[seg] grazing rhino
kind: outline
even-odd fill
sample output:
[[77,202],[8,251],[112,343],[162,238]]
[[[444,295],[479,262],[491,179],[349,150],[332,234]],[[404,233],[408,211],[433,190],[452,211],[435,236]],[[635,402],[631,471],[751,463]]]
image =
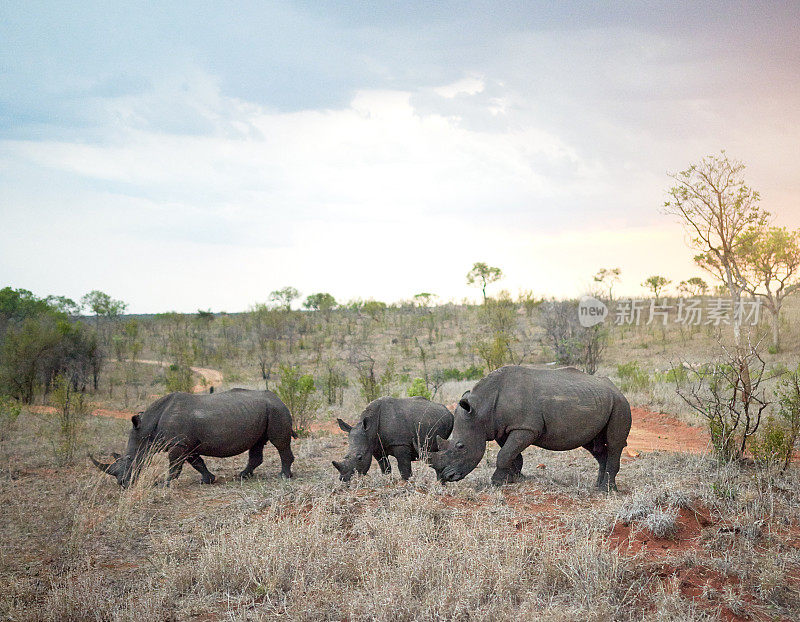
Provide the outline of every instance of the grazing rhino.
[[273,392],[242,389],[233,389],[229,391],[209,394],[172,393],[156,401],[145,411],[132,417],[132,425],[125,455],[114,454],[116,461],[110,464],[102,464],[90,455],[92,462],[103,471],[115,477],[121,486],[126,487],[137,478],[148,453],[154,451],[168,451],[170,466],[166,484],[178,477],[185,461],[202,474],[202,484],[212,484],[216,477],[209,472],[201,456],[230,457],[249,450],[248,464],[238,477],[245,478],[252,476],[253,470],[263,462],[263,447],[268,440],[278,449],[282,465],[281,474],[288,478],[293,477],[290,468],[294,458],[291,449],[291,437],[297,437],[293,431],[291,414],[283,402]]
[[412,475],[411,463],[426,452],[437,450],[436,437],[449,437],[453,427],[453,414],[444,406],[421,397],[403,398],[382,397],[371,402],[363,412],[358,423],[352,427],[341,419],[337,419],[340,428],[348,434],[349,450],[342,462],[332,461],[333,466],[339,471],[341,481],[349,481],[356,470],[362,475],[368,473],[374,455],[384,475],[392,470],[387,456],[395,455],[402,478],[406,481]]
[[531,445],[557,451],[569,450],[583,447],[593,454],[599,465],[597,488],[616,490],[615,477],[619,469],[620,459],[631,425],[631,411],[627,400],[610,380],[585,374],[574,368],[542,370],[516,366],[505,366],[493,372],[477,383],[473,389],[462,397],[455,412],[454,431],[450,441],[438,440],[439,452],[429,454],[429,463],[436,471],[438,479],[443,483],[461,480],[476,467],[484,455],[487,441],[494,440],[501,446],[492,480],[497,485],[513,481],[521,474],[523,460],[520,452]]

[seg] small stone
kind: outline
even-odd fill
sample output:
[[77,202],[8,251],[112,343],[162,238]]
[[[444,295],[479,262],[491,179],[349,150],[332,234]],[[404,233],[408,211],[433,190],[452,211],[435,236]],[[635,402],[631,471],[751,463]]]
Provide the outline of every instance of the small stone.
[[539,463],[537,466],[538,469],[545,469],[546,467],[546,465],[542,463]]

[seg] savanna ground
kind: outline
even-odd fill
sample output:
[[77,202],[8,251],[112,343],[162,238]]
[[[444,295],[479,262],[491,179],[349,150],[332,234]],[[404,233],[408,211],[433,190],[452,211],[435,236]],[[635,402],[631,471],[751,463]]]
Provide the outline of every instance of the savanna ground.
[[[353,422],[365,404],[353,377],[333,404],[320,403],[310,435],[294,442],[294,480],[280,479],[277,453],[269,447],[253,481],[234,481],[247,457],[206,460],[218,483],[201,487],[198,474],[188,466],[169,489],[150,485],[167,466],[162,455],[132,489],[124,491],[84,460],[59,465],[53,456],[53,423],[45,397],[22,413],[11,436],[0,447],[0,618],[14,620],[254,620],[280,618],[302,620],[416,619],[673,620],[717,619],[792,620],[800,616],[800,476],[795,464],[788,469],[719,463],[708,454],[704,428],[675,395],[674,386],[658,375],[681,361],[702,362],[712,359],[716,336],[711,329],[687,330],[671,326],[666,332],[652,326],[612,333],[598,372],[622,384],[616,365],[636,360],[648,379],[625,390],[634,408],[634,428],[618,479],[619,493],[606,494],[593,491],[597,463],[583,450],[560,453],[526,449],[523,482],[498,488],[489,485],[497,448],[492,442],[481,465],[463,481],[442,487],[426,465],[414,463],[414,477],[404,484],[396,472],[382,477],[378,468],[346,485],[338,481],[330,461],[344,455],[347,440],[332,423],[337,415]],[[437,366],[462,368],[482,361],[469,346],[470,335],[482,331],[476,320],[458,310],[438,321],[435,334],[423,314],[411,338],[393,315],[359,318],[351,328],[358,347],[337,340],[346,320],[326,320],[321,329],[323,345],[317,348],[314,333],[296,335],[294,347],[284,344],[277,361],[289,361],[318,376],[332,359],[347,368],[347,353],[360,349],[373,358],[379,373],[392,359],[399,373],[386,391],[404,393],[409,378]],[[129,426],[127,416],[165,392],[164,370],[157,364],[129,362],[122,356],[108,363],[93,399],[98,416],[87,418],[80,440],[81,451],[122,451]],[[264,386],[251,351],[237,341],[234,318],[229,326],[209,324],[208,352],[195,353],[192,364],[222,372],[211,379],[217,390],[235,386]],[[547,342],[520,311],[514,345],[526,365],[550,363]],[[142,358],[156,362],[175,359],[167,341],[159,352],[159,338],[177,318],[145,325]],[[791,323],[785,325],[783,354],[764,354],[770,367],[795,367],[800,337]],[[440,386],[435,399],[450,404],[475,381],[451,381]],[[200,375],[194,374],[196,389],[206,389]]]

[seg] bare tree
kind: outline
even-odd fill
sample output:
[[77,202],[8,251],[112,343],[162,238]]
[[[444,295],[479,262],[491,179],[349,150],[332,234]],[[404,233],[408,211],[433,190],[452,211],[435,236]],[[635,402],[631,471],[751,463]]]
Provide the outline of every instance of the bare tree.
[[[664,207],[666,213],[678,216],[690,237],[690,245],[700,253],[694,257],[698,265],[721,280],[726,285],[735,307],[739,306],[746,282],[741,263],[741,235],[751,227],[764,225],[769,214],[760,208],[758,192],[747,186],[743,178],[744,164],[736,160],[730,160],[723,150],[720,155],[708,156],[683,171],[670,175],[678,183],[668,190],[670,197]],[[733,324],[734,339],[737,347],[741,344],[741,318],[735,313]]]

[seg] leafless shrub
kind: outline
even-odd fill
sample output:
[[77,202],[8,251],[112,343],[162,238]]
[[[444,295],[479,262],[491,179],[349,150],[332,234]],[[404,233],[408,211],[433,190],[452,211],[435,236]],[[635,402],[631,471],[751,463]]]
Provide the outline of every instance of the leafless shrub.
[[608,332],[600,325],[587,328],[580,325],[578,318],[578,305],[573,301],[551,301],[542,304],[540,315],[542,326],[547,337],[548,345],[553,348],[557,363],[564,365],[580,365],[589,374],[595,373],[608,343]]
[[711,365],[699,366],[683,364],[690,369],[689,380],[682,382],[680,378],[676,378],[676,389],[687,405],[704,417],[708,423],[712,444],[718,456],[725,460],[742,459],[748,439],[758,430],[762,414],[769,404],[764,386],[766,364],[759,352],[759,344],[748,343],[747,347],[727,348],[720,343],[723,354],[720,360]]

